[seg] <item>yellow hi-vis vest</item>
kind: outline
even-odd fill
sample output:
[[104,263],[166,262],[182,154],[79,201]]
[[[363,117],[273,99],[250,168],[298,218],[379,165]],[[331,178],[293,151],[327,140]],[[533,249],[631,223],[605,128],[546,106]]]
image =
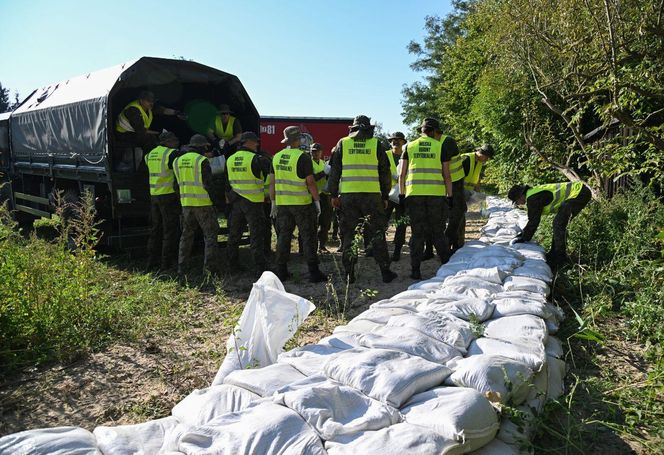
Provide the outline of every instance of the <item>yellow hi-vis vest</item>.
[[153,115],[152,111],[146,112],[140,104],[138,100],[135,100],[127,105],[120,114],[116,123],[116,131],[122,133],[131,132],[135,132],[128,119],[125,114],[125,111],[129,108],[134,107],[138,109],[141,115],[145,129],[149,129],[153,119]]
[[[312,159],[313,166],[313,170],[314,174],[317,174],[324,171],[325,163],[322,159],[317,162]],[[316,185],[319,193],[322,193],[326,185],[328,177],[326,176],[316,181]]]
[[535,186],[526,192],[526,199],[538,193],[545,191],[550,191],[553,195],[553,201],[543,208],[543,214],[556,213],[564,201],[574,198],[578,195],[583,187],[583,183],[579,182],[570,182],[566,183],[548,184]]
[[202,167],[207,158],[197,152],[191,151],[175,159],[173,167],[180,191],[180,199],[182,207],[192,207],[211,206],[212,202],[207,191],[203,186],[202,173]]
[[463,155],[468,157],[470,165],[468,174],[465,178],[465,182],[473,185],[477,185],[479,181],[482,168],[484,163],[478,160],[475,152],[465,154]]
[[398,183],[398,180],[399,176],[397,170],[397,165],[394,153],[390,150],[386,151],[390,164],[391,180],[392,186],[393,186]]
[[173,170],[168,168],[168,163],[170,155],[175,149],[165,147],[160,145],[156,147],[146,155],[144,159],[148,168],[149,176],[150,196],[157,196],[175,193],[174,185],[175,179]]
[[456,182],[464,179],[465,177],[464,169],[463,164],[465,157],[465,155],[456,155],[450,159],[450,171],[451,181]]
[[215,134],[219,139],[223,139],[227,142],[233,138],[233,128],[235,117],[229,115],[229,119],[225,129],[223,126],[222,121],[221,115],[217,115],[215,118]]
[[298,177],[297,172],[297,162],[304,152],[302,150],[293,148],[286,148],[274,155],[273,161],[275,185],[276,201],[277,206],[284,205],[304,205],[311,204],[313,200],[306,183],[306,179]]
[[346,136],[342,141],[342,169],[340,185],[340,193],[380,193],[380,188],[378,168],[378,142],[376,138],[372,138],[364,140],[357,140]]
[[228,170],[229,182],[232,188],[236,193],[252,202],[262,203],[264,200],[264,179],[256,177],[252,171],[251,164],[256,154],[250,151],[244,150],[240,150],[231,155],[226,165]]
[[428,137],[421,137],[407,144],[408,162],[408,167],[405,185],[406,197],[413,196],[444,196],[447,194],[442,172],[442,164],[441,160],[442,148],[442,143],[434,138]]

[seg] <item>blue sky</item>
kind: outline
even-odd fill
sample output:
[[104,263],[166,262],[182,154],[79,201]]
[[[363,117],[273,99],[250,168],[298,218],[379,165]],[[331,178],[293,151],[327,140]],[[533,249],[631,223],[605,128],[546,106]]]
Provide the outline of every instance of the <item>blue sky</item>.
[[404,128],[401,116],[401,87],[422,77],[411,71],[409,65],[414,59],[405,48],[411,40],[422,41],[425,15],[444,15],[450,11],[449,1],[417,0],[406,1],[388,0],[297,1],[293,0],[218,1],[118,0],[104,2],[93,0],[0,0],[0,83],[25,97],[35,88],[142,56],[183,57],[238,75],[262,115],[353,117],[360,113],[367,114],[389,131]]

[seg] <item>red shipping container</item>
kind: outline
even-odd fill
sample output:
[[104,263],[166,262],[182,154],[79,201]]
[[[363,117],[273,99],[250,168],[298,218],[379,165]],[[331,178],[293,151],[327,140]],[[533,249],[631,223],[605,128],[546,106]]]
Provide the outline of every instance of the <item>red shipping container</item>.
[[283,136],[283,130],[288,126],[299,126],[302,132],[312,136],[314,142],[320,143],[322,147],[322,155],[326,160],[331,154],[332,148],[337,144],[338,140],[348,135],[350,126],[354,118],[298,117],[282,117],[271,116],[260,118],[260,127],[261,149],[273,155],[285,147],[281,143]]

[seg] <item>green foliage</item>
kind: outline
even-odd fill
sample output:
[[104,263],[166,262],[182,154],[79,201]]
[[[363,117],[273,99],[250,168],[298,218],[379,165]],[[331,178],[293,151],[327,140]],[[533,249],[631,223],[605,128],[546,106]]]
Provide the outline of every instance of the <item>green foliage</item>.
[[1,83],[0,84],[0,113],[2,113],[10,111],[12,106],[9,99],[9,89],[3,87]]
[[[3,366],[2,374],[10,374],[25,367],[52,361],[70,361],[84,353],[101,347],[108,342],[121,338],[129,338],[144,331],[148,321],[161,316],[165,318],[179,305],[176,283],[156,281],[149,275],[131,274],[113,269],[96,257],[92,248],[95,242],[92,219],[80,218],[67,230],[67,234],[53,244],[33,236],[27,239],[17,234],[5,208],[0,211],[0,362]],[[72,252],[68,246],[73,237],[78,247]]]

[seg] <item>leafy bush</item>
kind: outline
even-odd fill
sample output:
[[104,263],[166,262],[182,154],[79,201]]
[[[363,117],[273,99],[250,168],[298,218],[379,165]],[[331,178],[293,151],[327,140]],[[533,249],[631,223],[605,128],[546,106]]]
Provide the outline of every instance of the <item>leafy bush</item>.
[[[3,367],[2,374],[9,374],[19,369],[53,360],[68,361],[91,349],[96,349],[120,336],[130,336],[138,331],[147,319],[168,314],[177,304],[176,283],[155,281],[150,275],[131,274],[113,269],[96,257],[93,249],[95,232],[93,225],[82,226],[86,217],[81,217],[67,228],[61,231],[62,235],[53,244],[35,237],[25,238],[17,234],[6,209],[0,207],[0,363]],[[70,252],[73,242],[77,248]]]

